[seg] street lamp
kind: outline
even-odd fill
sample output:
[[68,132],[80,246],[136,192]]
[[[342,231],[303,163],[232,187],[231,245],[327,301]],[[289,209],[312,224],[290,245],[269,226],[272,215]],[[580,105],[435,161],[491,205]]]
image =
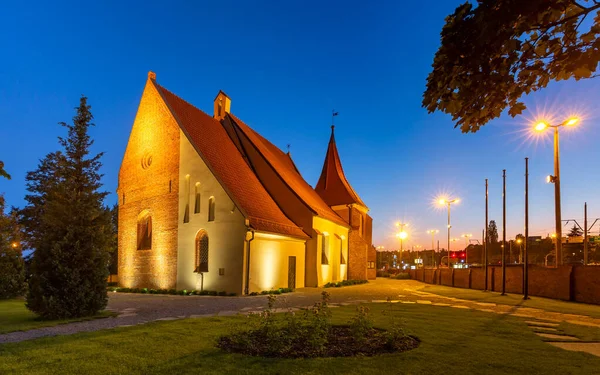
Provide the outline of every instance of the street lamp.
[[516,242],[519,246],[519,263],[523,263],[522,256],[522,239],[517,237]]
[[468,264],[468,251],[469,239],[474,235],[470,234],[462,234],[461,237],[465,238],[465,253],[466,257],[465,262],[466,263]]
[[428,234],[431,234],[432,240],[432,258],[433,262],[432,263],[434,267],[436,266],[435,257],[435,244],[434,246],[435,240],[435,234],[439,233],[439,230],[435,229],[432,229],[427,231]]
[[403,230],[404,226],[405,226],[409,225],[405,223],[396,223],[396,226],[400,228],[400,232],[399,232],[395,235],[399,238],[400,242],[400,261],[402,261],[403,244],[403,240],[407,238],[408,236],[408,234]]
[[[417,264],[416,262],[417,268],[419,268],[419,264],[422,264],[424,269],[424,264],[420,255],[420,249],[423,247],[420,245],[413,245],[413,252],[415,247],[417,249]],[[422,263],[418,263],[419,261]]]
[[548,176],[547,181],[550,183],[554,183],[555,187],[555,228],[557,237],[556,246],[556,254],[555,261],[556,267],[562,264],[562,244],[561,209],[560,176],[560,166],[559,143],[559,128],[565,126],[573,126],[578,123],[579,119],[575,117],[573,117],[557,125],[550,125],[543,121],[538,123],[533,127],[536,131],[540,132],[544,131],[548,128],[554,128],[554,176]]
[[451,199],[447,199],[443,198],[438,201],[440,205],[446,205],[447,207],[448,218],[447,231],[447,235],[448,257],[448,268],[450,268],[450,243],[451,223],[451,219],[450,221],[451,215],[450,216],[451,208],[451,204],[458,203],[459,203],[459,199],[457,198]]

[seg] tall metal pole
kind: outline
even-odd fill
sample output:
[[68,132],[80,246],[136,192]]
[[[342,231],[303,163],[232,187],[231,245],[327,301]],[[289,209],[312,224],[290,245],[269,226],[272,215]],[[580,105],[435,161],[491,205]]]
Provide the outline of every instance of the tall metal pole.
[[488,287],[488,247],[487,249],[488,241],[488,185],[488,178],[485,181],[485,230],[484,251],[484,255],[485,277],[485,282],[484,291],[487,291]]
[[558,126],[554,128],[554,153],[555,193],[555,220],[556,242],[556,252],[555,263],[556,267],[562,264],[562,231],[561,208],[561,195],[560,186],[561,182],[560,173],[559,141],[559,133]]
[[528,249],[529,227],[529,212],[528,189],[528,162],[529,158],[526,157],[525,160],[525,234],[523,256],[524,260],[523,269],[524,274],[523,277],[523,289],[524,299],[528,299]]
[[434,268],[435,266],[435,243],[434,245],[435,230],[433,230],[431,231],[432,237],[432,264]]
[[502,295],[505,295],[506,273],[506,261],[505,257],[506,243],[506,170],[503,170],[503,234],[502,257]]
[[438,269],[440,264],[441,264],[441,255],[439,245],[439,239],[437,242],[437,252],[440,256],[440,263],[436,263],[438,262],[435,263],[438,265]]
[[447,236],[448,252],[447,263],[448,261],[448,268],[450,268],[450,232],[451,228],[450,219],[450,211],[451,203],[449,202],[447,203],[448,215],[448,222],[447,226],[448,226]]
[[585,267],[588,263],[588,252],[589,248],[588,241],[588,225],[587,206],[587,202],[585,202],[584,207],[584,265]]

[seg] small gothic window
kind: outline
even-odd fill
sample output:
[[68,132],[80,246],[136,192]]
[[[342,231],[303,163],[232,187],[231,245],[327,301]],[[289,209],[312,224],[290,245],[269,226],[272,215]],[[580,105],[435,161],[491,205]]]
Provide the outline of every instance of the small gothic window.
[[200,230],[196,236],[195,247],[195,267],[194,272],[199,273],[208,272],[208,260],[209,242],[208,233],[204,230]]
[[144,211],[138,216],[137,229],[137,250],[147,250],[151,249],[152,243],[152,219],[150,214],[148,211]]
[[322,234],[322,243],[321,264],[326,265],[330,264],[329,263],[328,259],[329,241],[329,236],[324,234],[323,236]]
[[185,180],[186,185],[185,187],[186,199],[186,203],[185,208],[183,221],[184,223],[188,223],[189,222],[190,210],[190,185],[189,187],[190,179],[190,175],[186,175]]
[[360,214],[359,225],[359,232],[361,236],[364,236],[364,221],[363,216],[364,215]]
[[343,247],[343,240],[344,239],[340,238],[340,264],[346,264],[346,260],[344,256]]
[[222,115],[222,99],[219,99],[218,106],[218,116],[221,117]]
[[196,214],[200,213],[201,203],[200,184],[198,183],[196,183],[195,188],[195,196],[194,213]]
[[209,200],[208,222],[216,220],[215,219],[215,199],[214,197],[210,197]]

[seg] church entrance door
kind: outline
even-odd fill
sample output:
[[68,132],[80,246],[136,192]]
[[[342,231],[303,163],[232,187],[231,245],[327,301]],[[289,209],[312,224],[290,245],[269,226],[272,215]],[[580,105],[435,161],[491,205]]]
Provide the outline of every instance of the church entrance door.
[[294,256],[289,256],[288,267],[288,288],[295,289],[296,285],[296,257]]

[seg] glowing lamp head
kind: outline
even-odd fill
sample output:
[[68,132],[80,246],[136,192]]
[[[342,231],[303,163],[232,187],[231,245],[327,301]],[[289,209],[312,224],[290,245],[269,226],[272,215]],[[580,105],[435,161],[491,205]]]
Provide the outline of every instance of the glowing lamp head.
[[16,242],[14,242],[10,245],[14,248],[17,248],[18,247],[18,243]]
[[445,203],[447,202],[446,199],[442,198],[443,199],[439,199],[438,203],[441,205],[447,204]]
[[522,238],[521,240],[520,238],[516,240],[517,244],[521,244],[522,242]]
[[567,126],[573,126],[578,123],[579,119],[575,117],[573,117],[566,121],[565,124]]
[[406,239],[408,235],[407,234],[406,232],[402,231],[397,234],[397,237],[401,239],[402,240]]
[[549,125],[545,122],[542,121],[535,125],[534,129],[537,131],[541,131],[545,130],[548,126]]

